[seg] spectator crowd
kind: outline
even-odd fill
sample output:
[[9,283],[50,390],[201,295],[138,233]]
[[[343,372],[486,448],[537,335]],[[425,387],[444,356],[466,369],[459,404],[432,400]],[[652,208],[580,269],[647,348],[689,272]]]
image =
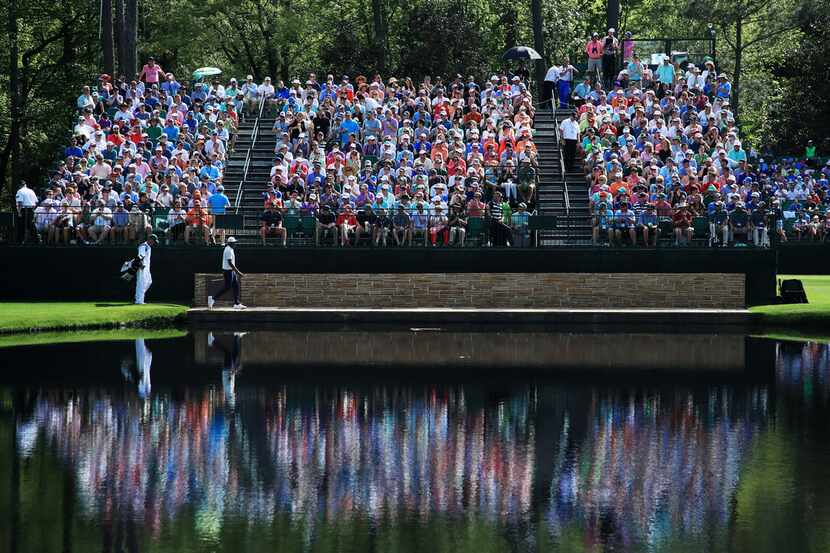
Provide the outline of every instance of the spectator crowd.
[[95,87],[85,87],[77,99],[78,120],[64,155],[40,196],[26,186],[18,192],[18,209],[25,238],[53,244],[97,244],[141,241],[152,232],[165,232],[167,241],[219,243],[224,239],[215,218],[230,213],[231,201],[224,191],[223,176],[241,118],[262,112],[273,117],[277,137],[274,159],[259,219],[262,242],[273,236],[285,245],[289,217],[313,218],[315,239],[346,246],[366,241],[374,245],[464,245],[468,226],[492,245],[528,245],[528,218],[535,206],[538,160],[533,138],[534,101],[523,75],[495,74],[478,83],[474,77],[407,79],[328,76],[322,83],[311,73],[305,82],[273,83],[268,76],[258,84],[250,74],[242,81],[180,82],[151,58],[133,81],[101,75]]
[[[238,209],[225,192],[223,177],[241,119],[262,112],[274,119],[274,158],[261,204],[255,205],[258,233],[252,229],[250,238],[284,244],[299,229],[317,244],[392,246],[463,245],[470,239],[493,246],[529,246],[530,216],[536,209],[539,162],[533,136],[535,108],[525,71],[468,77],[405,79],[343,75],[275,83],[267,76],[258,84],[254,78],[182,82],[150,58],[135,79],[115,79],[103,73],[94,86],[84,87],[76,101],[77,120],[62,159],[39,194],[25,185],[17,192],[18,226],[25,240],[57,244],[139,243],[152,233],[163,234],[167,242],[223,243],[224,234],[216,219]],[[707,58],[700,67],[665,56],[657,67],[644,64],[629,32],[620,43],[611,28],[601,40],[596,33],[586,45],[587,72],[576,86],[578,70],[568,62],[550,68],[544,89],[556,96],[560,108],[574,111],[559,127],[567,169],[584,171],[591,212],[594,243],[655,245],[661,236],[679,244],[701,239],[711,245],[751,244],[767,247],[772,239],[825,240],[830,233],[829,164],[819,164],[815,147],[808,143],[804,160],[765,160],[743,145],[731,105],[731,81]]]
[[630,32],[619,42],[611,28],[603,39],[595,32],[585,46],[588,67],[582,79],[577,79],[577,69],[568,62],[551,67],[546,76],[547,89],[555,94],[559,107],[574,113],[559,125],[567,169],[584,172],[592,219],[593,243],[605,242],[611,245],[655,245],[660,235],[680,245],[698,239],[710,245],[742,245],[769,246],[771,239],[826,239],[830,233],[829,162],[820,168],[812,142],[806,148],[804,161],[786,160],[767,161],[742,143],[731,102],[732,88],[728,75],[717,71],[714,61],[706,58],[700,67],[690,62],[678,63],[666,54],[655,67],[644,63]]

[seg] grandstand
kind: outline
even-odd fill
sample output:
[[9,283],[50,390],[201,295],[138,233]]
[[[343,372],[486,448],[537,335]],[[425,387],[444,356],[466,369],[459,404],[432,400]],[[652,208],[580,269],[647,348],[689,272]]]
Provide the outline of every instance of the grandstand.
[[[24,238],[54,245],[135,243],[151,232],[164,235],[166,244],[220,242],[231,232],[245,244],[271,243],[286,230],[289,246],[320,244],[320,229],[334,228],[326,243],[367,246],[526,246],[646,245],[669,244],[769,246],[773,240],[824,241],[830,234],[827,195],[830,167],[789,160],[768,163],[743,146],[729,105],[730,83],[708,58],[700,66],[666,57],[657,65],[642,64],[636,57],[625,59],[611,87],[604,90],[600,76],[589,74],[563,98],[538,104],[523,77],[500,73],[480,79],[458,77],[447,82],[426,77],[419,83],[329,77],[325,83],[295,80],[289,85],[243,81],[178,83],[171,73],[162,84],[115,82],[106,74],[77,99],[78,117],[70,145],[34,204],[23,206],[17,226]],[[565,167],[561,128],[572,113],[579,130],[575,164]],[[551,72],[575,79],[573,66],[553,67]],[[264,213],[271,203],[276,214]]]

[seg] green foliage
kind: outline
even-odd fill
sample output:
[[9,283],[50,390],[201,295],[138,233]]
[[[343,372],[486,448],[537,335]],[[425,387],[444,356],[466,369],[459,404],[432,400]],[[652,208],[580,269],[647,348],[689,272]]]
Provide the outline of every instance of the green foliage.
[[[385,66],[385,74],[418,79],[425,75],[473,74],[480,77],[502,66],[501,51],[515,44],[533,45],[529,7],[492,0],[415,0],[406,3],[389,0],[331,2],[316,0],[162,0],[141,3],[139,22],[139,61],[153,54],[164,68],[185,79],[198,66],[218,66],[230,77],[252,73],[258,81],[268,74],[278,81],[304,77],[307,72],[369,75]],[[828,135],[821,124],[828,119],[828,66],[821,56],[828,38],[827,3],[816,0],[721,0],[674,3],[651,0],[621,0],[620,33],[631,30],[636,37],[707,37],[709,23],[717,30],[719,66],[734,73],[740,52],[741,126],[758,148],[774,141],[789,150],[799,150],[807,138],[818,140]],[[24,80],[21,162],[26,180],[40,185],[69,136],[74,114],[74,102],[82,85],[91,83],[102,68],[99,3],[70,0],[58,3],[17,0],[21,75]],[[604,31],[606,2],[595,0],[543,2],[543,35],[548,60],[584,63],[583,44],[590,31]],[[0,48],[0,183],[6,183],[8,165],[10,48]],[[0,16],[6,23],[9,2],[1,2]],[[737,21],[742,23],[742,43],[736,43]]]
[[801,30],[798,41],[790,42],[786,54],[771,64],[772,78],[780,90],[767,107],[767,118],[762,122],[763,132],[780,153],[802,154],[807,141],[813,139],[819,147],[821,155],[827,155],[830,150],[830,133],[826,124],[830,118],[830,65],[827,61],[826,49],[830,36],[830,6],[822,4],[820,9],[806,9],[798,13]]

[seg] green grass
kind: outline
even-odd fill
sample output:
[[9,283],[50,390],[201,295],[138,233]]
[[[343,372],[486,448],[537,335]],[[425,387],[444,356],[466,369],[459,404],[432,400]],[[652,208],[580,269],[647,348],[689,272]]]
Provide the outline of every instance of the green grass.
[[69,330],[102,328],[171,326],[176,323],[183,322],[187,307],[182,305],[170,304],[158,304],[136,305],[120,302],[12,302],[0,304],[0,334],[5,333],[53,330]]
[[31,332],[25,333],[0,334],[0,349],[13,347],[52,344],[110,341],[127,340],[133,340],[137,338],[152,339],[164,339],[181,337],[186,335],[187,331],[174,328],[159,330],[132,328],[134,329],[100,330]]
[[780,279],[796,278],[803,282],[809,303],[803,304],[769,305],[752,307],[751,311],[761,314],[763,323],[768,326],[780,327],[801,326],[830,327],[830,275],[779,275]]

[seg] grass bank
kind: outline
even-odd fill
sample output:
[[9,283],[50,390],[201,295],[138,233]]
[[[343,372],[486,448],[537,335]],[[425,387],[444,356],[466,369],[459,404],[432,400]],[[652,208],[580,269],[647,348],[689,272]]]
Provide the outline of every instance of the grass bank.
[[49,331],[20,333],[0,334],[0,349],[23,346],[92,342],[133,340],[137,338],[150,339],[164,339],[177,338],[187,335],[187,330],[172,328],[160,329],[130,328],[128,329],[89,330]]
[[761,315],[761,321],[764,325],[777,328],[796,327],[802,328],[807,327],[830,329],[830,275],[778,275],[782,279],[794,278],[803,281],[809,304],[770,305],[754,307],[750,310]]
[[56,330],[105,329],[128,327],[141,327],[145,328],[168,327],[184,322],[188,306],[172,304],[156,304],[138,305],[116,302],[10,302],[0,304],[0,334]]

